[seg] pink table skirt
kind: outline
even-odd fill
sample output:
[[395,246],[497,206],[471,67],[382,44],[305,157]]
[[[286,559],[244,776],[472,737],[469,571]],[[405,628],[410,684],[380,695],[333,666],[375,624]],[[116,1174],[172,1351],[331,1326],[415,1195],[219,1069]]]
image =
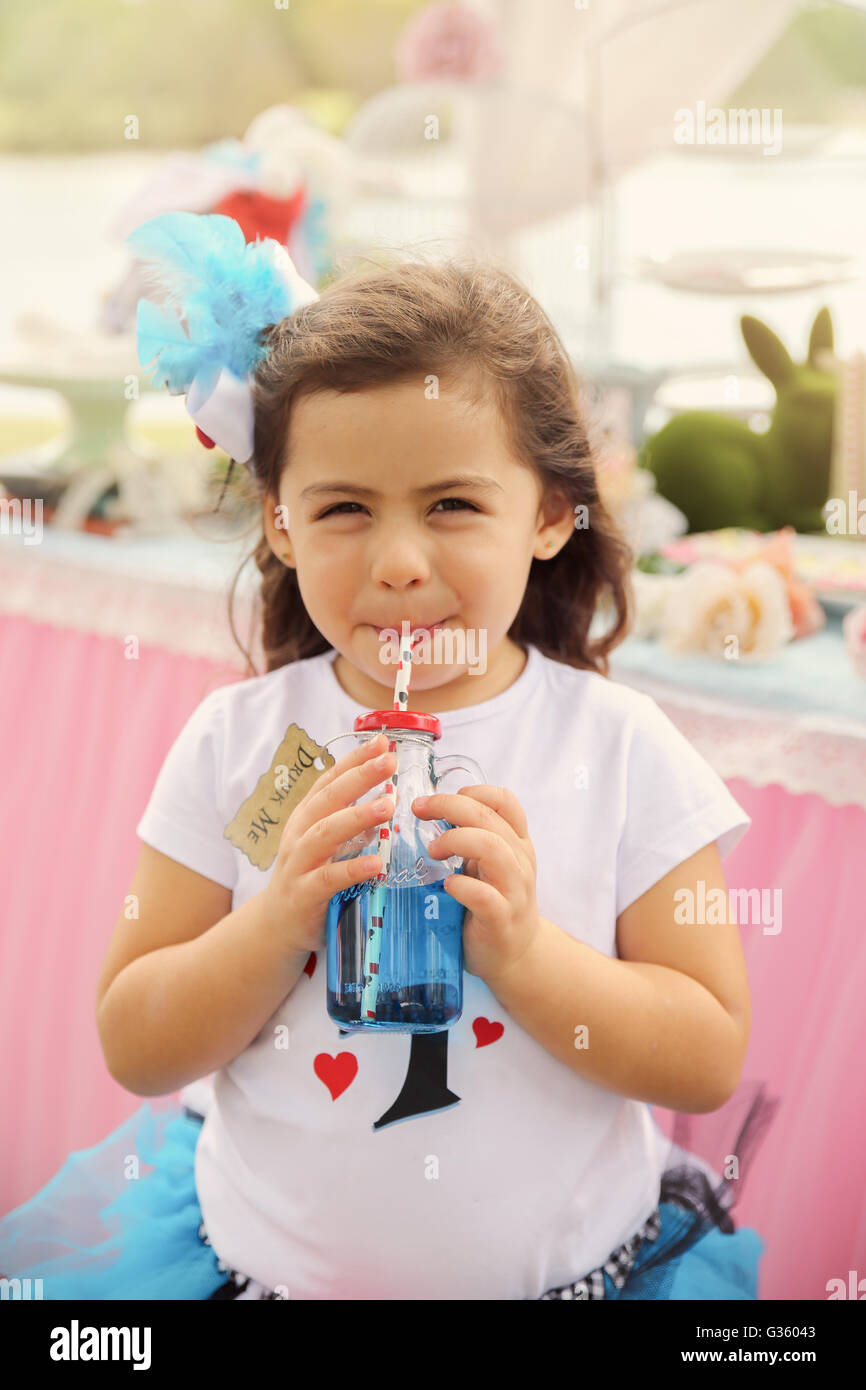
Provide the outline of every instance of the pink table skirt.
[[3,790],[0,808],[3,901],[0,943],[0,1106],[4,1141],[0,1149],[0,1214],[25,1201],[54,1174],[70,1150],[90,1146],[123,1121],[142,1101],[119,1086],[107,1072],[95,1024],[95,991],[104,955],[132,876],[140,845],[134,831],[168,748],[189,714],[211,689],[239,677],[231,667],[142,645],[138,661],[125,659],[123,641],[0,615],[0,689],[3,693]]
[[[4,756],[1,830],[3,905],[0,945],[0,1102],[4,1139],[0,1156],[0,1214],[25,1201],[54,1175],[69,1151],[94,1145],[142,1104],[108,1076],[96,1032],[94,995],[103,956],[130,881],[139,846],[134,830],[166,751],[188,715],[210,689],[240,676],[230,665],[144,646],[138,661],[125,660],[122,641],[3,615],[0,619],[0,688],[3,692]],[[823,1299],[828,1279],[866,1272],[866,945],[862,861],[866,838],[866,811],[856,806],[830,807],[818,795],[791,795],[775,785],[757,790],[738,778],[728,784],[755,824],[725,865],[729,887],[781,889],[781,930],[774,934],[740,921],[753,998],[753,1026],[741,1092],[760,1081],[780,1104],[755,1157],[742,1165],[735,1221],[755,1227],[764,1240],[761,1298]],[[687,1146],[723,1172],[740,1092],[722,1112],[686,1118]],[[657,1110],[658,1121],[669,1133],[673,1115]]]
[[[752,1030],[740,1090],[721,1111],[686,1118],[685,1130],[692,1140],[685,1145],[723,1172],[740,1093],[761,1081],[779,1107],[752,1161],[741,1167],[742,1196],[735,1209],[736,1223],[755,1227],[766,1243],[761,1269],[760,1298],[826,1299],[828,1280],[859,1270],[858,1278],[866,1277],[866,914],[863,863],[866,846],[866,811],[857,806],[830,807],[818,795],[792,795],[776,785],[756,789],[738,778],[726,784],[754,821],[751,829],[724,863],[728,887],[758,888],[779,889],[781,930],[774,934],[739,918],[752,996]],[[656,1109],[661,1127],[671,1133],[673,1115]]]

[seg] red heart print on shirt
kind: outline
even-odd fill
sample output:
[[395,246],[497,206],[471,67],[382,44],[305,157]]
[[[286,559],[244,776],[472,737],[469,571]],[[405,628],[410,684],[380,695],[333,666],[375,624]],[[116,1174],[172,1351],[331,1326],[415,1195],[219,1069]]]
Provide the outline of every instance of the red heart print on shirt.
[[476,1048],[486,1046],[498,1040],[504,1034],[504,1025],[500,1022],[491,1022],[485,1017],[481,1016],[473,1020],[473,1028],[476,1038]]
[[342,1052],[335,1057],[327,1053],[319,1053],[314,1060],[314,1072],[330,1091],[333,1100],[343,1093],[356,1077],[358,1070],[357,1058],[352,1053]]
[[304,971],[311,980],[316,967],[317,959],[316,953],[311,952],[304,967]]

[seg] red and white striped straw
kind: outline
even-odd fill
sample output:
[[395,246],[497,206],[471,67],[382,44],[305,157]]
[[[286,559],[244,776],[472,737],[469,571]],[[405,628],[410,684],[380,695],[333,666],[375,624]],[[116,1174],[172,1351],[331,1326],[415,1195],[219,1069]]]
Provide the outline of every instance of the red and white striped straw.
[[[402,628],[400,660],[396,676],[393,706],[394,711],[403,711],[407,708],[412,668],[412,650],[423,637],[423,629],[417,631],[410,640],[408,620],[403,620]],[[380,827],[378,848],[382,862],[382,871],[374,881],[378,883],[384,882],[390,867],[391,855],[391,841],[393,813],[387,824]],[[391,780],[386,784],[385,795],[394,795],[394,811],[396,806],[398,774],[396,770]],[[392,738],[389,742],[389,752],[396,752],[398,743]]]
[[[398,775],[396,771],[386,786],[386,794],[394,794],[394,810],[387,823],[379,827],[378,850],[382,863],[382,871],[371,880],[371,890],[368,900],[368,922],[364,958],[364,981],[360,1010],[361,1019],[376,1020],[379,966],[380,962],[386,891],[384,883],[390,868],[392,839],[393,819],[396,810]],[[419,631],[410,642],[408,620],[403,620],[402,627],[400,660],[396,678],[393,707],[396,712],[407,708],[412,665],[412,648],[421,639],[423,632]],[[393,738],[389,740],[389,751],[397,752],[397,742]]]

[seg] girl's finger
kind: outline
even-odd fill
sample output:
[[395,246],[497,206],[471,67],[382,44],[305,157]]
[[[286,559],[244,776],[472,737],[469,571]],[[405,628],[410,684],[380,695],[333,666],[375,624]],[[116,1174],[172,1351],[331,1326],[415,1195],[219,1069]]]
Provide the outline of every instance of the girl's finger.
[[437,793],[427,799],[427,805],[417,811],[419,819],[440,819],[448,821],[457,826],[479,828],[500,837],[519,855],[520,839],[510,824],[490,806],[467,793]]
[[373,738],[359,744],[338,760],[317,779],[312,790],[311,795],[328,786],[350,768],[363,764],[375,756],[387,751],[388,741],[386,735],[378,734]]
[[500,930],[507,930],[510,914],[509,903],[491,884],[461,874],[452,876],[445,891],[481,921],[491,924]]
[[390,796],[347,808],[323,817],[311,825],[295,844],[294,863],[296,873],[303,874],[319,868],[346,842],[366,830],[372,832],[374,828],[387,822],[394,810],[394,796]]
[[528,822],[525,810],[517,797],[509,788],[483,784],[474,784],[460,790],[458,794],[467,796],[486,806],[512,829],[519,839],[527,839],[529,834]]
[[505,840],[489,831],[473,828],[461,828],[445,831],[434,844],[428,847],[428,852],[433,859],[446,858],[454,854],[464,860],[477,859],[479,879],[490,885],[508,901],[517,898],[522,891],[522,866],[512,848]]
[[343,809],[357,801],[379,783],[388,781],[397,769],[397,755],[388,752],[386,739],[383,752],[377,755],[357,758],[353,752],[351,763],[338,774],[336,766],[316,782],[308,795],[299,805],[295,813],[295,834],[304,833],[313,823],[338,810]]
[[360,858],[327,863],[309,873],[297,880],[299,896],[316,905],[323,902],[328,902],[337,893],[346,888],[374,877],[382,871],[382,862],[378,853]]

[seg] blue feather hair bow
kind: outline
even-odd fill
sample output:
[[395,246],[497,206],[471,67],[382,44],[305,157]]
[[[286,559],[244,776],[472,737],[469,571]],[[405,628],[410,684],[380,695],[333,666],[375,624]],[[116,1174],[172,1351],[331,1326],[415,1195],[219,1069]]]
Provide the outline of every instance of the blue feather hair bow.
[[135,257],[150,263],[145,270],[146,283],[161,294],[162,305],[140,298],[137,311],[137,348],[140,365],[154,368],[154,384],[166,386],[171,394],[187,393],[187,410],[208,439],[219,444],[233,458],[246,463],[253,453],[253,414],[248,379],[268,348],[259,340],[262,329],[318,298],[317,292],[298,274],[285,247],[270,237],[248,244],[236,220],[222,215],[170,212],[145,221],[125,238]]

